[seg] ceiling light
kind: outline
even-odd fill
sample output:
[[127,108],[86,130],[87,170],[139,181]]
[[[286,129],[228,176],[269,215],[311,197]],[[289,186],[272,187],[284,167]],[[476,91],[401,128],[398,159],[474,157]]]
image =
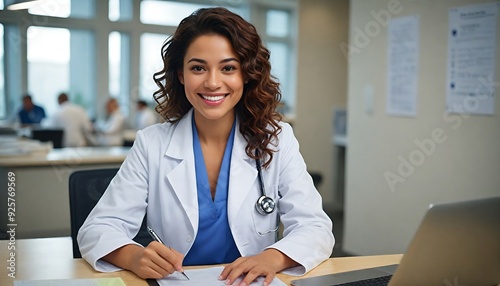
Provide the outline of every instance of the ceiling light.
[[44,0],[20,0],[16,1],[15,1],[11,4],[7,6],[7,9],[10,10],[21,10],[28,9],[34,6],[41,4]]

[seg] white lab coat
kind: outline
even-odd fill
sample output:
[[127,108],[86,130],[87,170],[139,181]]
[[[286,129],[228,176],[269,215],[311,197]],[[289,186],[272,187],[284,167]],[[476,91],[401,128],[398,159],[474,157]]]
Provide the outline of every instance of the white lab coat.
[[124,139],[124,134],[126,120],[124,115],[118,109],[113,112],[106,120],[96,122],[95,130],[97,133],[97,144],[103,146],[122,146]]
[[136,112],[135,124],[135,128],[138,130],[144,129],[145,128],[158,122],[158,117],[156,113],[152,110],[147,107],[145,108]]
[[[191,121],[192,110],[177,124],[156,124],[138,132],[135,143],[116,176],[78,233],[78,241],[83,258],[99,271],[114,271],[120,269],[99,259],[123,245],[136,243],[131,240],[139,230],[144,214],[148,212],[148,223],[162,239],[164,243],[184,254],[188,252],[194,241],[198,228],[198,207]],[[331,220],[322,209],[322,200],[314,185],[299,151],[298,143],[289,124],[282,123],[282,131],[279,136],[278,152],[274,153],[273,161],[268,169],[264,169],[262,174],[267,195],[273,198],[277,205],[277,211],[265,216],[256,211],[255,204],[260,195],[255,162],[245,154],[246,141],[240,133],[236,131],[231,159],[228,198],[228,221],[236,244],[242,256],[255,255],[267,248],[276,248],[301,265],[284,272],[293,275],[303,275],[330,256],[334,245]],[[284,226],[284,238],[275,242],[278,213]]]
[[86,112],[83,108],[67,101],[62,103],[56,113],[42,123],[42,126],[49,127],[62,128],[64,132],[63,135],[63,147],[79,147],[86,146],[92,129],[92,125]]

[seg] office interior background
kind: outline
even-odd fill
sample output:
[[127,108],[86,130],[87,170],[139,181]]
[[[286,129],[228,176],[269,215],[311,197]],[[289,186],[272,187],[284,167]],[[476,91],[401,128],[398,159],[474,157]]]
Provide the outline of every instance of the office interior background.
[[[448,16],[450,8],[482,3],[500,3],[499,1],[465,0],[275,0],[164,0],[49,0],[30,10],[9,11],[4,8],[13,1],[0,0],[0,119],[6,125],[19,108],[23,93],[32,94],[34,102],[44,106],[48,115],[57,109],[57,93],[67,91],[73,102],[84,106],[93,119],[104,115],[104,104],[110,96],[118,99],[124,113],[133,118],[135,100],[143,99],[153,104],[152,94],[156,87],[151,77],[161,66],[160,49],[162,44],[174,31],[180,20],[199,7],[224,6],[238,13],[255,25],[271,52],[273,73],[282,84],[284,117],[292,123],[309,170],[320,173],[323,179],[318,188],[323,197],[325,207],[338,227],[336,251],[357,255],[403,253],[429,204],[500,195],[500,103],[496,98],[493,115],[450,114],[446,112],[446,76],[448,44]],[[387,81],[388,20],[418,14],[420,44],[419,49],[417,113],[412,117],[392,116],[386,113]],[[334,115],[343,109],[347,113],[346,144],[336,144]],[[497,94],[500,84],[499,38],[497,35],[495,69],[492,81]],[[388,171],[400,177],[396,183],[390,183],[386,175]],[[431,152],[424,153],[416,142],[427,142]],[[440,142],[433,141],[435,132],[440,132]],[[416,154],[425,154],[414,161],[410,158]],[[496,22],[496,31],[500,30],[500,21]]]

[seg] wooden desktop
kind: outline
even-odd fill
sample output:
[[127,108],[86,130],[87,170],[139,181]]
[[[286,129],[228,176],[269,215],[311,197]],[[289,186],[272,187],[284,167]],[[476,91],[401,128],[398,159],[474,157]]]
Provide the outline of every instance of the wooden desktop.
[[[101,273],[96,271],[85,261],[81,259],[73,259],[72,254],[71,237],[59,237],[57,238],[48,238],[5,240],[0,241],[0,259],[2,266],[0,269],[0,285],[10,286],[14,284],[14,281],[21,280],[71,279],[80,278],[98,278],[121,277],[126,285],[148,285],[145,281],[139,278],[134,274],[128,271],[122,271],[111,273]],[[373,267],[399,263],[402,255],[397,254],[395,255],[387,255],[331,258],[320,265],[302,277],[308,277]],[[279,274],[276,276],[289,286],[291,281],[299,277]],[[15,266],[9,269],[11,251],[9,248],[9,242],[10,246],[15,245]],[[15,272],[15,279],[8,276],[13,269]]]

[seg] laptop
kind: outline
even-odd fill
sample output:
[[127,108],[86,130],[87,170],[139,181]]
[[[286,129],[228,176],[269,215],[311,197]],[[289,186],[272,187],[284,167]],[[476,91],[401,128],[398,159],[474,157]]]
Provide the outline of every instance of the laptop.
[[436,285],[443,286],[484,286],[498,285],[500,281],[500,197],[480,199],[450,203],[431,205],[425,215],[399,264],[307,278],[298,279],[291,282],[293,286],[375,285],[404,286],[421,285],[430,286]]

